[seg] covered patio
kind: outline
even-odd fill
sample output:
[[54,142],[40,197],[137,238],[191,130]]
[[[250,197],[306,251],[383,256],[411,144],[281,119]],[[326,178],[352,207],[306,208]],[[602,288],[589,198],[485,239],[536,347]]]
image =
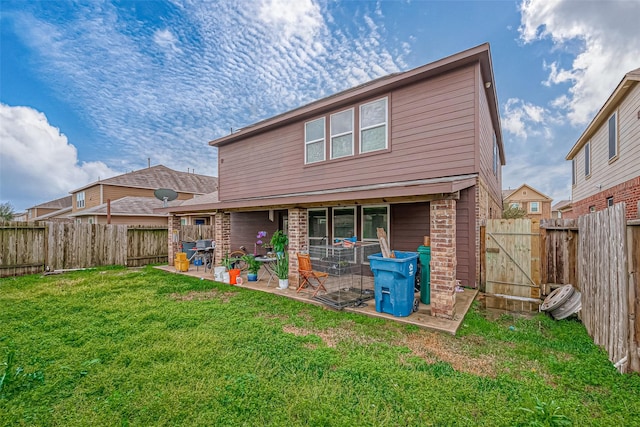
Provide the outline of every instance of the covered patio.
[[[406,317],[398,317],[386,313],[376,312],[375,299],[370,299],[357,306],[345,306],[342,311],[391,320],[395,322],[416,326],[422,328],[451,334],[455,335],[478,292],[476,289],[463,288],[461,292],[456,292],[456,310],[451,319],[433,316],[431,312],[431,305],[419,304],[418,311],[412,313]],[[305,288],[296,293],[297,284],[295,280],[290,281],[289,288],[283,290],[277,287],[277,282],[268,284],[268,277],[262,278],[256,282],[248,282],[245,276],[241,285],[233,285],[238,287],[261,292],[265,292],[296,300],[305,303],[324,307],[328,309],[334,309],[331,305],[327,305],[313,297],[314,290]],[[182,272],[176,270],[174,266],[164,265],[156,268],[172,273],[180,274],[207,280],[214,281],[213,273],[206,271],[201,267],[190,266],[188,271]],[[373,277],[368,277],[362,280],[364,288],[373,290]],[[322,291],[317,295],[322,296]]]

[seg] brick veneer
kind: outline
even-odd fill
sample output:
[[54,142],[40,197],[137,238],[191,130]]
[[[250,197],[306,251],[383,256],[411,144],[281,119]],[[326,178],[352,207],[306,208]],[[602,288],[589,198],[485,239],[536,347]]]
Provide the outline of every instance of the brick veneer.
[[298,272],[298,266],[297,253],[307,250],[307,232],[308,228],[307,215],[307,210],[298,208],[288,209],[288,233],[289,243],[288,247],[289,259],[289,274],[290,280],[297,278]]
[[[180,217],[174,215],[170,215],[168,219],[168,264],[173,266],[176,253],[180,252],[180,234],[181,224]],[[175,239],[174,236],[178,236]]]
[[572,202],[572,212],[563,217],[568,218],[576,218],[589,213],[589,207],[594,206],[597,212],[607,208],[607,198],[613,197],[614,203],[626,202],[626,218],[627,220],[640,218],[638,212],[638,203],[640,200],[640,176],[602,191],[584,199]]
[[231,251],[230,243],[231,225],[231,217],[230,213],[217,212],[214,218],[215,260],[219,264],[224,256]]
[[455,293],[457,260],[456,255],[456,200],[438,200],[430,203],[430,213],[431,221],[430,225],[431,241],[431,315],[438,317],[452,319],[455,312]]

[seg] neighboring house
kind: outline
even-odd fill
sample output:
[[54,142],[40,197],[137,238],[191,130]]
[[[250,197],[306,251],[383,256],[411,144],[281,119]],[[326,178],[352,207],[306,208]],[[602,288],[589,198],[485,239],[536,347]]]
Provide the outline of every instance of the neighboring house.
[[572,213],[572,200],[561,200],[553,205],[552,206],[552,218],[570,218]]
[[26,215],[26,221],[46,221],[67,222],[72,221],[68,216],[72,209],[72,196],[66,196],[61,198],[50,201],[28,208]]
[[531,219],[547,219],[551,218],[551,209],[552,199],[527,184],[523,184],[518,188],[514,190],[503,190],[503,202],[505,208],[513,207],[521,209],[525,212],[525,217]]
[[620,202],[626,202],[626,218],[631,219],[638,218],[638,205],[640,195],[640,68],[627,73],[603,106],[566,156],[572,163],[572,210],[571,217],[577,217],[595,211],[599,211]]
[[158,165],[135,171],[110,178],[94,182],[72,191],[72,211],[69,215],[77,222],[106,224],[111,223],[138,225],[167,225],[167,213],[162,214],[154,213],[152,209],[163,208],[163,201],[156,199],[153,192],[157,189],[164,188],[173,190],[178,194],[177,201],[171,205],[205,194],[213,192],[217,189],[217,178],[193,173],[175,171],[162,165]]
[[257,231],[283,229],[288,233],[292,276],[297,273],[296,252],[340,238],[355,236],[362,241],[377,241],[376,228],[385,228],[393,250],[415,251],[422,244],[424,235],[431,235],[431,262],[432,315],[452,317],[455,310],[455,284],[458,279],[466,286],[476,287],[479,279],[480,224],[487,218],[500,218],[502,213],[501,168],[505,160],[489,45],[485,44],[409,71],[390,75],[328,97],[245,128],[209,143],[218,149],[219,184],[218,201],[168,209],[173,215],[168,228],[179,226],[179,214],[215,211],[216,258],[241,245],[253,247]]

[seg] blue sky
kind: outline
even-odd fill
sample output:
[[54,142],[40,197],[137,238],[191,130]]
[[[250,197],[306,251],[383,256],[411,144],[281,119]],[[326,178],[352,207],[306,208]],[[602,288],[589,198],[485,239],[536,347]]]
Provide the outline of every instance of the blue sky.
[[503,173],[504,189],[528,183],[557,201],[570,198],[570,165],[563,158],[627,71],[640,67],[639,0],[611,1],[546,0],[490,1],[323,1],[309,0],[132,1],[0,1],[0,202],[10,202],[17,211],[63,196],[87,183],[147,166],[147,161],[179,170],[217,176],[216,151],[207,142],[242,127],[381,76],[414,68],[486,42],[490,42],[507,160]]

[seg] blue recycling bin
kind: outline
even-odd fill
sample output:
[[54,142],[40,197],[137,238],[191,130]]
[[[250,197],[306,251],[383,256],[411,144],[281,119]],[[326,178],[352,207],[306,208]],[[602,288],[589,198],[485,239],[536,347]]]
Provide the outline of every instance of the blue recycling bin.
[[405,317],[410,315],[413,311],[415,295],[415,282],[417,267],[418,253],[414,252],[408,252],[394,251],[396,258],[385,258],[379,253],[368,256],[370,263],[370,267],[374,276],[374,293],[377,312],[392,314],[397,317]]

